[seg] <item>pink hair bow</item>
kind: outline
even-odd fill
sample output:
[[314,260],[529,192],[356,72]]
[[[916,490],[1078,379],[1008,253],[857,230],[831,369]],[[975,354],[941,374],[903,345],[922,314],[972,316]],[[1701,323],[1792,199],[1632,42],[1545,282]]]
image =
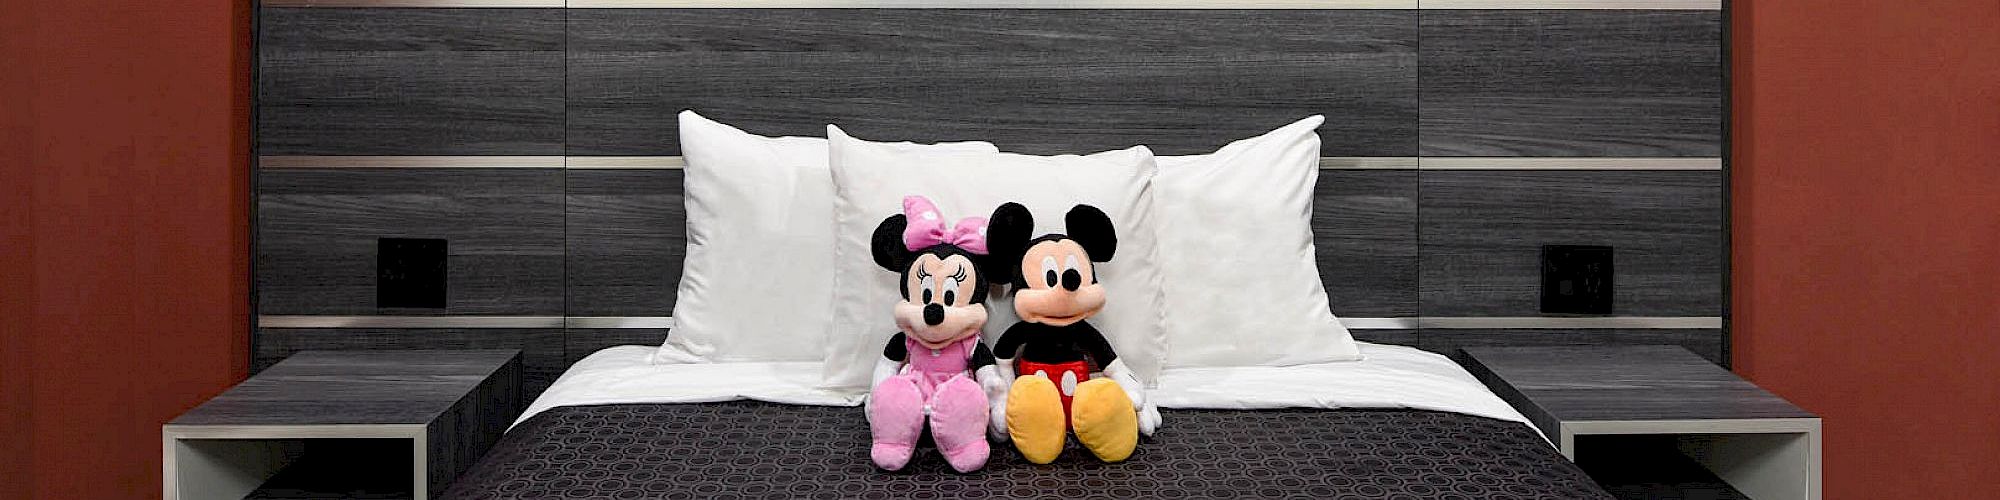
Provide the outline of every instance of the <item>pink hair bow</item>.
[[954,225],[946,222],[933,203],[925,197],[912,195],[904,198],[903,205],[908,224],[903,234],[903,240],[908,250],[915,251],[941,244],[950,244],[976,255],[988,255],[986,232],[988,221],[985,217],[967,217],[960,220]]

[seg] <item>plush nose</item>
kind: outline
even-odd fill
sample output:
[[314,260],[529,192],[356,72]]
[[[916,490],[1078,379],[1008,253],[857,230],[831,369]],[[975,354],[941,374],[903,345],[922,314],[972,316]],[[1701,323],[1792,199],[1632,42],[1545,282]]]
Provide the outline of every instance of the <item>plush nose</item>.
[[924,318],[927,325],[934,326],[941,324],[944,320],[944,309],[942,305],[933,303],[925,306],[923,310]]
[[1067,270],[1062,274],[1061,281],[1063,288],[1073,292],[1079,289],[1081,285],[1081,278],[1080,273],[1076,270]]

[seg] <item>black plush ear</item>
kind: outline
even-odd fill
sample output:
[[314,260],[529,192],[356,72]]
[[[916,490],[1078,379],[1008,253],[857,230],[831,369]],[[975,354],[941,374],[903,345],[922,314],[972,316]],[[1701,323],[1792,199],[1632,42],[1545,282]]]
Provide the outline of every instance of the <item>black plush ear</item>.
[[1070,239],[1077,241],[1095,262],[1107,262],[1113,259],[1117,245],[1116,233],[1108,216],[1100,210],[1090,205],[1076,205],[1065,215],[1066,233]]
[[985,303],[989,293],[989,288],[998,284],[994,279],[1005,275],[1003,274],[995,274],[995,260],[989,255],[978,255],[969,253],[965,255],[972,263],[974,268],[973,274],[975,282],[973,294],[969,298],[968,303],[979,304]]
[[903,243],[903,233],[908,223],[906,215],[898,214],[886,218],[875,230],[871,238],[871,251],[874,261],[883,268],[891,271],[902,272],[909,261],[912,254]]
[[1022,254],[1025,250],[1034,230],[1034,222],[1032,214],[1026,207],[1014,202],[1007,202],[998,207],[989,218],[986,237],[989,254],[987,258],[989,275],[996,278],[1006,277],[995,282],[1015,282],[1020,275],[1019,265]]

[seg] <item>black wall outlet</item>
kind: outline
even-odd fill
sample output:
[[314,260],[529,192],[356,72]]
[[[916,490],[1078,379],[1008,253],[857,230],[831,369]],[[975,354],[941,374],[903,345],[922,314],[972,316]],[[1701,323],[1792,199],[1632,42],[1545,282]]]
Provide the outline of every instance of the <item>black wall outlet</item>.
[[381,238],[378,242],[377,277],[377,308],[445,308],[448,256],[447,241],[443,239]]
[[1613,314],[1613,248],[1608,246],[1549,245],[1542,247],[1541,258],[1542,284],[1540,312],[1552,314],[1585,314],[1596,315]]

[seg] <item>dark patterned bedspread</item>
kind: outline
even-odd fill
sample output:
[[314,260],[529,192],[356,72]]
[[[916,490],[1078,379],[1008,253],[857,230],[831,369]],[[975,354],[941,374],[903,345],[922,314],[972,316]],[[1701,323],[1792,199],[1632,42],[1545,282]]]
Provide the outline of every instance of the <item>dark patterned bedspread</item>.
[[452,485],[444,498],[954,498],[1021,497],[1207,498],[1226,497],[1541,499],[1610,497],[1523,424],[1450,413],[1400,410],[1353,410],[1165,411],[1162,429],[1123,464],[1101,464],[1073,444],[1056,463],[1039,466],[1025,462],[1010,446],[998,446],[986,469],[970,474],[954,474],[931,447],[923,444],[907,470],[893,473],[875,470],[868,458],[868,431],[861,409],[733,402],[677,405],[648,404],[563,407],[540,414],[509,432],[485,457]]

